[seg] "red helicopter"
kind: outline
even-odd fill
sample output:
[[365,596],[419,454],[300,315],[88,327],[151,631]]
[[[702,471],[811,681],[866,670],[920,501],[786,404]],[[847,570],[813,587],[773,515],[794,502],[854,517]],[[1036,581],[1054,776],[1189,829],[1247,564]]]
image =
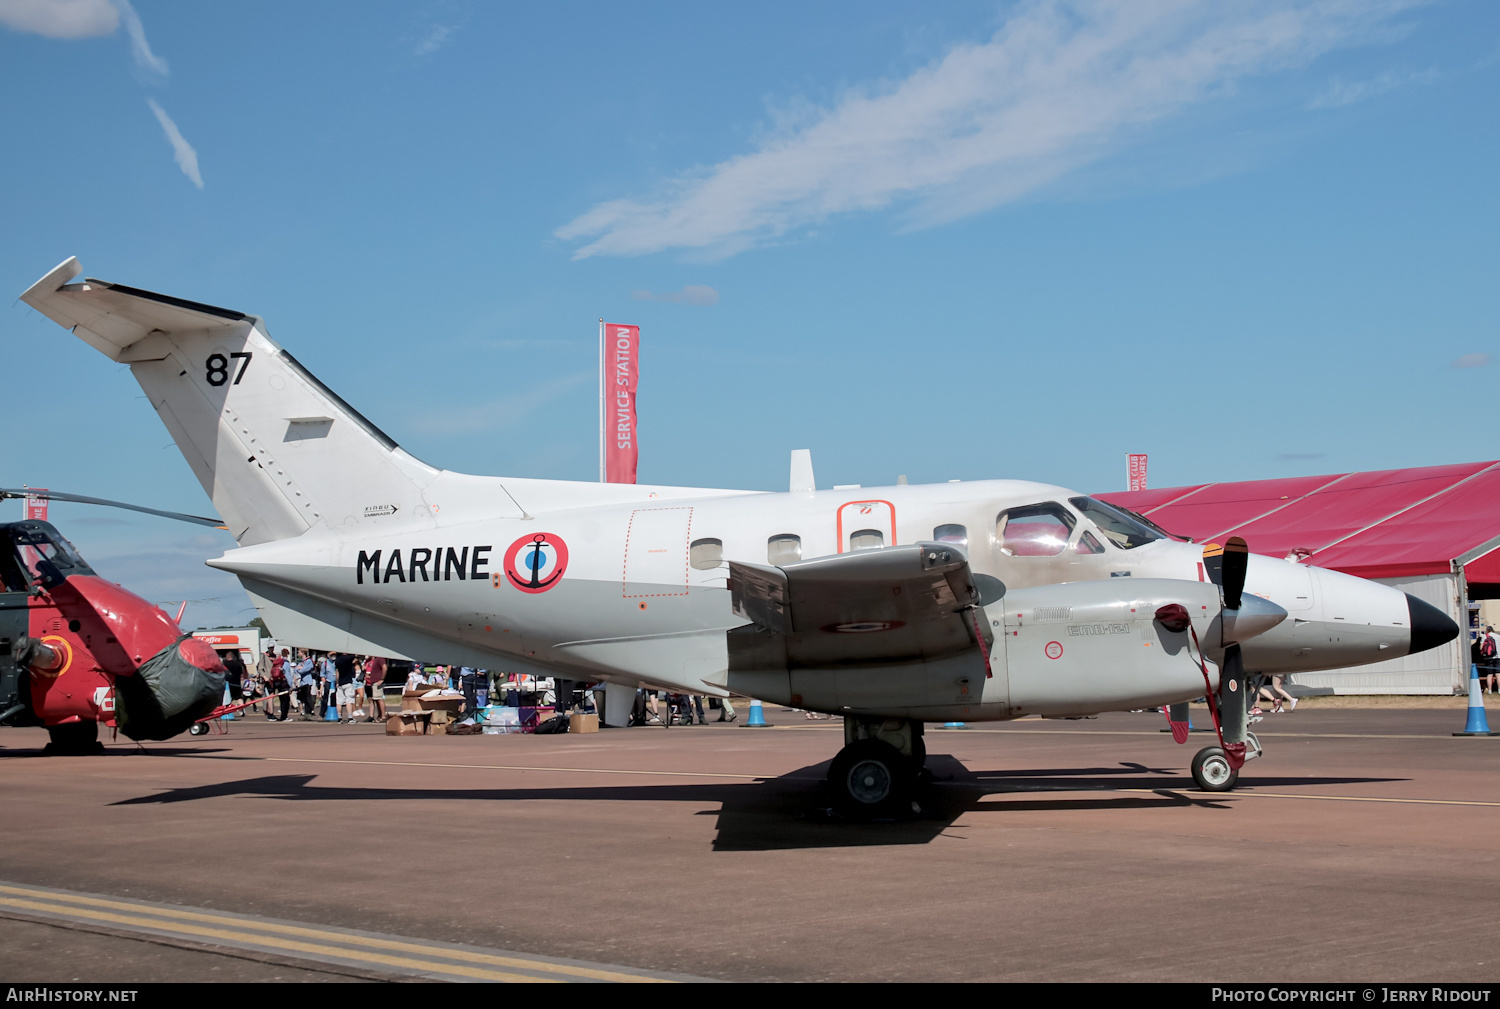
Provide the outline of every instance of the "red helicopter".
[[[102,721],[134,740],[164,740],[188,729],[219,707],[223,699],[225,666],[211,646],[184,633],[172,617],[145,599],[97,575],[68,541],[49,522],[34,519],[0,525],[0,725],[43,725],[51,736],[45,752],[64,754],[101,752],[97,726]],[[58,492],[0,488],[0,499],[29,496],[61,501],[114,506],[220,528],[218,520]]]

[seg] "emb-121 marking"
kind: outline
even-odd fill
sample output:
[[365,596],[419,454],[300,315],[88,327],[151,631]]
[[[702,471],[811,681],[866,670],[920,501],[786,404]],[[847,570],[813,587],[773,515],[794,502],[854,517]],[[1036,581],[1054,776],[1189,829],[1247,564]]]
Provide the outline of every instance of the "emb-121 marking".
[[1129,623],[1092,623],[1070,625],[1067,630],[1068,636],[1085,636],[1123,634],[1128,634],[1130,630]]

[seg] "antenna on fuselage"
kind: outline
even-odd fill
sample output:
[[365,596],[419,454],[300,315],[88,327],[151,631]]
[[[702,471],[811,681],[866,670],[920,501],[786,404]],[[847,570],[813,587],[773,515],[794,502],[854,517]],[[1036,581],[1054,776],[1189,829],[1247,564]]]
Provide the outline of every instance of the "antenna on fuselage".
[[811,493],[815,491],[815,482],[810,449],[797,449],[791,451],[789,493]]

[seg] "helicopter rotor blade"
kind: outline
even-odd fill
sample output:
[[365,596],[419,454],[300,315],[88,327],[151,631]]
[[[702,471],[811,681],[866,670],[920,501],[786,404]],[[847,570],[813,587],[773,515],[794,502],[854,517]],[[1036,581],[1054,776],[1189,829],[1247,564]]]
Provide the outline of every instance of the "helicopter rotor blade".
[[41,489],[33,489],[0,488],[0,500],[11,498],[21,499],[29,496],[62,502],[86,504],[119,508],[209,527],[223,529],[228,528],[221,519],[198,516],[182,513],[151,508],[112,500]]

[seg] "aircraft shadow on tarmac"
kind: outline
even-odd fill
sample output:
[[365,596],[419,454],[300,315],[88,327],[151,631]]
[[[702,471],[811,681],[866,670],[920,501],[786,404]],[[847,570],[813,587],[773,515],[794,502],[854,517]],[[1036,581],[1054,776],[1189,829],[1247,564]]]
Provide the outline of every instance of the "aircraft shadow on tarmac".
[[[311,774],[274,775],[178,789],[121,800],[112,805],[166,804],[232,797],[247,797],[316,802],[445,800],[504,802],[545,801],[686,802],[720,806],[700,813],[719,817],[715,851],[748,851],[930,843],[966,813],[1075,810],[1188,809],[1232,810],[1232,795],[1199,792],[1179,769],[1148,768],[1131,762],[1111,767],[972,771],[948,755],[930,755],[926,764],[934,779],[920,791],[920,812],[904,819],[864,823],[847,821],[829,810],[825,781],[827,763],[811,765],[782,776],[753,781],[542,788],[453,789],[320,786]],[[1258,777],[1248,784],[1264,787],[1388,782],[1402,779],[1363,777]],[[1079,797],[1079,792],[1099,792],[1097,796]]]

